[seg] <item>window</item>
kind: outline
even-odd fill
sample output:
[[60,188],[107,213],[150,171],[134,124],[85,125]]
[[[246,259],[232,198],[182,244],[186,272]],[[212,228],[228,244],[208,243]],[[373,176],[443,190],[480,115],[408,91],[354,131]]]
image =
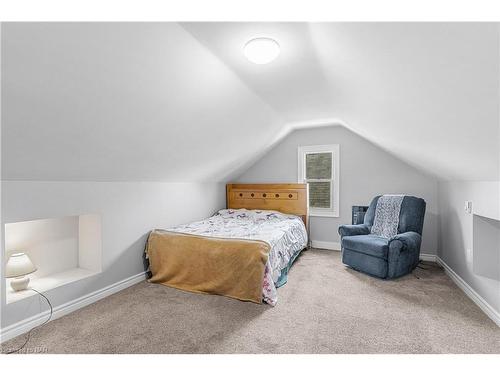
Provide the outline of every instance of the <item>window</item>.
[[309,183],[309,212],[311,216],[322,216],[339,217],[339,145],[322,145],[320,146],[301,146],[298,150],[298,177],[300,183]]

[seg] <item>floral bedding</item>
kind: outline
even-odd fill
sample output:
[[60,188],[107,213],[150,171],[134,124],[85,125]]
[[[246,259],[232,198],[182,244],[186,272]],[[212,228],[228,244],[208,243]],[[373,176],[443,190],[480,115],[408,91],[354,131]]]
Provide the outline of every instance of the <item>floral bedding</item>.
[[263,285],[263,301],[273,306],[277,303],[277,295],[276,288],[285,283],[288,270],[295,257],[307,246],[307,232],[304,224],[300,217],[281,213],[276,211],[237,209],[222,209],[212,217],[199,221],[168,228],[169,231],[213,237],[262,240],[268,243],[271,248],[265,270]]

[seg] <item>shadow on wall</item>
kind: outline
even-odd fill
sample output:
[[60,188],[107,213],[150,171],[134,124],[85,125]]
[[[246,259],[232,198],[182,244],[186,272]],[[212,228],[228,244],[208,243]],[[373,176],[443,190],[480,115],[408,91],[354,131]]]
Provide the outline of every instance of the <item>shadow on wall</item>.
[[[103,273],[98,275],[90,284],[85,285],[85,289],[95,290],[100,288],[98,286],[103,284],[103,278],[105,284],[108,285],[124,280],[131,275],[125,275],[115,276],[113,280],[108,279],[107,271],[125,269],[121,264],[127,264],[136,263],[138,266],[137,275],[142,271],[146,271],[146,269],[140,266],[142,258],[144,264],[145,256],[145,247],[149,232],[147,232],[139,237],[129,245],[113,263],[107,264],[105,269],[103,269]],[[82,287],[81,293],[86,294]]]
[[424,223],[422,236],[422,240],[421,253],[430,254],[437,254],[438,245],[439,229],[439,216],[438,214],[427,211],[424,218]]
[[457,272],[463,272],[472,273],[472,256],[467,251],[467,246],[468,240],[462,228],[462,224],[459,215],[454,211],[449,211],[447,212],[442,212],[440,219],[440,254],[438,254],[440,258]]
[[152,274],[150,270],[149,269],[150,263],[148,257],[147,259],[146,250],[147,243],[149,236],[149,234],[152,232],[148,232],[145,236],[144,245],[144,250],[142,255],[144,271],[146,272],[146,276],[148,280],[149,279],[152,277]]
[[473,239],[472,243],[473,257],[473,268],[474,274],[478,275],[498,281],[500,280],[500,221],[484,217],[477,215],[473,215]]

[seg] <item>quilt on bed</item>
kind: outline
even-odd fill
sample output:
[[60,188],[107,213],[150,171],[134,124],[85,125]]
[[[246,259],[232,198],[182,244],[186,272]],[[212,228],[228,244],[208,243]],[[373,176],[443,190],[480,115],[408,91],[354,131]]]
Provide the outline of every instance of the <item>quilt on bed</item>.
[[266,242],[270,247],[268,258],[265,265],[262,287],[262,301],[274,306],[277,301],[277,295],[276,288],[286,283],[288,271],[291,265],[297,256],[307,245],[307,232],[303,221],[297,216],[284,214],[274,211],[235,209],[225,209],[219,211],[216,215],[201,221],[176,226],[167,229],[168,231],[208,237],[250,240],[258,240]]

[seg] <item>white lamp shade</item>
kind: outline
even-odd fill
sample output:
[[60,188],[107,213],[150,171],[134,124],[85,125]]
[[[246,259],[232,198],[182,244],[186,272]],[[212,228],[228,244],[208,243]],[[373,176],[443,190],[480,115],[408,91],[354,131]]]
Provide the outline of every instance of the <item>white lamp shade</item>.
[[6,278],[18,277],[26,275],[35,272],[37,269],[33,264],[28,256],[24,253],[13,253],[10,257],[6,265]]

